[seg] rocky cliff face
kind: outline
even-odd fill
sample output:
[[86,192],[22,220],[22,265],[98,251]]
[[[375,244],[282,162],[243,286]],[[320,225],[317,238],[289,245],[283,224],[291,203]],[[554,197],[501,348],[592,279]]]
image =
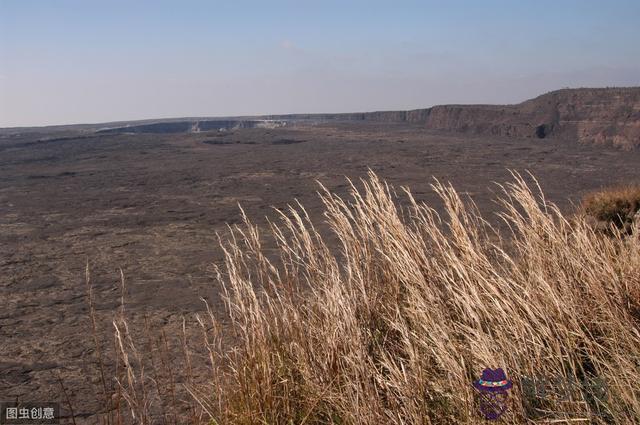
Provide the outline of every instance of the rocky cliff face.
[[240,128],[275,127],[297,122],[351,121],[405,122],[423,126],[428,129],[483,135],[493,135],[545,139],[550,138],[559,138],[587,143],[607,144],[627,149],[640,147],[640,87],[630,88],[577,89],[558,90],[515,105],[445,105],[407,111],[387,111],[340,114],[306,114],[266,116],[252,119],[242,118],[165,121],[132,124],[99,130],[111,133],[133,132],[154,133],[179,133]]
[[[609,144],[624,148],[640,147],[640,88],[613,88],[611,89],[565,89],[549,93],[516,105],[446,105],[423,109],[406,111],[400,120],[419,124],[431,129],[479,134],[539,138],[547,137],[573,139],[585,143]],[[397,112],[377,112],[364,114],[364,120],[396,121],[399,117]]]
[[630,88],[628,89],[600,89],[564,90],[552,93],[522,104],[523,109],[533,111],[543,109],[548,122],[543,123],[550,127],[550,133],[573,138],[583,142],[608,143],[618,146],[627,148],[640,146],[640,88]]
[[608,144],[623,148],[640,147],[640,88],[568,89],[554,91],[516,105],[443,105],[430,108],[405,111],[388,111],[364,113],[337,114],[297,115],[287,116],[291,119],[340,120],[356,120],[390,122],[408,122],[421,125],[429,129],[460,132],[471,134],[511,136],[530,138],[562,138],[587,143]]
[[228,130],[242,128],[275,128],[287,124],[283,121],[266,120],[224,119],[218,119],[216,120],[195,120],[173,121],[161,121],[143,124],[134,124],[100,129],[95,132],[102,133],[154,133],[158,134],[179,133],[187,133],[216,130]]

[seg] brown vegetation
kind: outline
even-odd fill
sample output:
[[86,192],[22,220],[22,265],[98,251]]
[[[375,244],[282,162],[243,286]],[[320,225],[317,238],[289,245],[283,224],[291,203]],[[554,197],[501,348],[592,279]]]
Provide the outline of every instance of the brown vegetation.
[[[443,424],[479,422],[473,383],[485,367],[503,367],[514,382],[506,423],[523,423],[533,420],[579,420],[595,423],[636,423],[640,417],[639,304],[629,295],[640,293],[640,243],[619,234],[610,237],[594,231],[582,217],[569,222],[556,207],[531,190],[520,176],[502,188],[502,217],[513,232],[505,241],[484,221],[472,204],[463,201],[452,187],[437,182],[432,186],[446,204],[443,217],[404,191],[410,206],[398,208],[396,191],[371,175],[360,190],[353,186],[348,201],[325,190],[322,194],[326,218],[341,243],[341,252],[332,252],[300,205],[291,207],[269,231],[278,242],[278,255],[270,258],[263,248],[260,230],[245,218],[245,225],[233,227],[231,240],[222,243],[226,261],[218,276],[225,292],[233,339],[223,345],[216,319],[200,320],[212,373],[207,392],[189,390],[216,424]],[[575,383],[565,401],[550,392],[542,398],[523,390],[523,378],[544,376]],[[136,352],[134,341],[119,345],[124,359]],[[135,364],[126,360],[131,382],[146,379],[133,371]],[[123,382],[124,394],[132,388]]]
[[622,230],[626,233],[632,233],[634,221],[638,220],[637,215],[640,210],[640,185],[628,185],[604,189],[587,194],[584,198],[582,204],[582,209],[585,214],[595,220],[602,227],[607,227],[613,225],[617,228]]

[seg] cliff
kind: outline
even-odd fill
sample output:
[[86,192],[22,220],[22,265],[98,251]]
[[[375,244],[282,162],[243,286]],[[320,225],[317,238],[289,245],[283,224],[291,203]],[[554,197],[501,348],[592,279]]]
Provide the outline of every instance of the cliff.
[[565,89],[551,92],[515,105],[445,105],[407,111],[388,111],[352,114],[333,114],[315,115],[319,119],[358,120],[388,122],[406,122],[421,125],[428,129],[458,132],[481,135],[494,135],[533,138],[558,138],[576,140],[582,143],[608,144],[627,149],[640,146],[640,87],[628,88],[576,89]]
[[627,149],[640,147],[640,87],[628,88],[599,88],[565,89],[551,92],[515,105],[445,105],[406,111],[386,111],[338,114],[301,114],[215,119],[201,118],[197,119],[163,120],[153,122],[133,123],[98,130],[107,133],[177,133],[240,128],[273,127],[299,122],[348,121],[405,122],[422,126],[427,129],[479,135],[491,135],[541,139],[548,138],[572,140],[584,143],[605,144]]

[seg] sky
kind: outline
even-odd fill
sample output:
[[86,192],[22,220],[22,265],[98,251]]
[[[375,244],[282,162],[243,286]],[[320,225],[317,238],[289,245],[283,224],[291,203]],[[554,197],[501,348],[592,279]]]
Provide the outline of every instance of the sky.
[[567,87],[640,86],[640,0],[430,1],[375,0],[269,1],[58,0],[54,1],[0,0],[0,127],[102,122],[153,118],[362,111],[410,109],[450,103],[516,103],[551,90]]

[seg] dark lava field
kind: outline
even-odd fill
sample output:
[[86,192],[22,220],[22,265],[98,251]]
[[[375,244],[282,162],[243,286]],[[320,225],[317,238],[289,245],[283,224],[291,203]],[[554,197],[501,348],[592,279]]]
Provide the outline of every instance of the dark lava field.
[[434,178],[450,182],[460,191],[469,195],[491,222],[495,220],[497,185],[511,180],[509,170],[535,174],[548,199],[570,213],[584,192],[614,184],[640,181],[640,150],[627,151],[557,139],[515,138],[500,136],[476,136],[432,131],[408,123],[336,122],[269,128],[242,128],[234,130],[168,134],[97,133],[84,130],[9,132],[0,133],[0,298],[0,400],[63,400],[63,385],[78,421],[89,421],[100,407],[101,389],[88,305],[84,266],[89,265],[97,318],[97,330],[109,379],[113,346],[113,317],[121,302],[120,268],[124,274],[126,311],[134,327],[147,320],[154,329],[165,328],[169,344],[177,344],[183,315],[192,323],[191,313],[204,311],[203,296],[223,318],[223,304],[213,276],[213,266],[222,260],[216,232],[224,236],[227,224],[240,223],[239,205],[261,226],[297,198],[324,232],[317,180],[333,191],[347,193],[347,177],[355,180],[366,175],[369,168],[393,185],[409,187],[417,199],[439,207],[430,185]]

